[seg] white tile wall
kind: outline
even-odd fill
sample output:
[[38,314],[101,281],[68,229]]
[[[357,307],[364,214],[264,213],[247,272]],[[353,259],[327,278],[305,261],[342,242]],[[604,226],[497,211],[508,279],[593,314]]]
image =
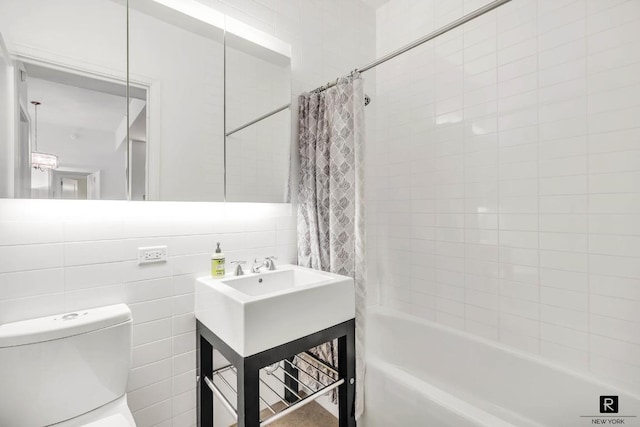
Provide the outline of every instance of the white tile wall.
[[[133,364],[128,388],[130,405],[139,426],[158,425],[190,426],[195,424],[195,321],[193,313],[195,277],[209,274],[211,253],[217,241],[221,242],[228,260],[248,260],[274,254],[283,263],[296,262],[295,218],[289,205],[138,202],[95,202],[0,200],[0,323],[122,302],[127,303],[133,312]],[[168,245],[168,263],[137,266],[137,248],[151,245]]]
[[[216,241],[220,240],[229,260],[276,254],[281,263],[295,260],[295,218],[289,205],[149,202],[142,203],[0,200],[0,323],[86,307],[127,302],[134,312],[134,354],[129,389],[129,402],[139,427],[154,425],[184,427],[195,425],[195,371],[193,299],[193,278],[209,269],[209,257]],[[358,0],[200,0],[220,11],[292,44],[292,75],[295,112],[297,94],[326,83],[375,57],[375,11]],[[169,260],[167,264],[138,267],[135,261],[138,246],[169,245]]]
[[[640,338],[637,332],[640,322],[640,120],[640,1],[517,0],[376,69],[375,132],[369,139],[371,192],[369,210],[377,255],[369,263],[379,267],[381,303],[586,370],[640,391]],[[384,54],[481,5],[487,1],[435,0],[416,2],[392,0],[377,11],[377,55]]]
[[278,38],[292,45],[293,96],[295,100],[300,92],[311,90],[337,77],[346,74],[354,68],[372,60],[375,55],[375,11],[359,0],[197,0],[230,16]]

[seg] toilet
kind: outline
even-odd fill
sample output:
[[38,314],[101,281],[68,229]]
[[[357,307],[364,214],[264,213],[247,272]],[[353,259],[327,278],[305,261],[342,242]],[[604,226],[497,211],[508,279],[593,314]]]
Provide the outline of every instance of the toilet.
[[124,304],[109,306],[0,325],[0,426],[23,427],[39,427],[46,426],[67,427],[85,426],[96,427],[134,427],[135,423],[127,404],[126,390],[131,361],[132,322],[130,309]]

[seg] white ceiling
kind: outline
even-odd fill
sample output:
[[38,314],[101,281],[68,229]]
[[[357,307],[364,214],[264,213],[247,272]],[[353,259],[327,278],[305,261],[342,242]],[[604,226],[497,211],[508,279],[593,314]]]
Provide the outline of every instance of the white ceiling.
[[375,9],[376,9],[388,2],[390,0],[362,0],[364,3]]
[[[31,77],[28,81],[28,101],[38,101],[42,103],[38,108],[38,121],[42,123],[48,123],[80,129],[87,129],[111,132],[115,131],[126,115],[126,98],[119,96],[81,88]],[[33,119],[34,112],[33,105],[29,105],[29,111]]]
[[[40,79],[103,93],[125,97],[126,95],[126,81],[103,80],[87,75],[78,74],[58,69],[43,66],[28,62],[24,62],[23,64],[30,78]],[[146,90],[135,86],[129,86],[129,97],[142,100],[146,100]]]

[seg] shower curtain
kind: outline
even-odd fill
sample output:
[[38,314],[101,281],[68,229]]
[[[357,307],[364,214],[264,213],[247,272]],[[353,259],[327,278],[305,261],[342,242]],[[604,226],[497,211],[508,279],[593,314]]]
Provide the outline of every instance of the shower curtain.
[[[299,146],[300,166],[298,196],[298,265],[354,277],[356,296],[356,399],[355,412],[358,419],[363,409],[364,351],[364,317],[366,304],[365,277],[364,180],[364,101],[363,82],[359,74],[355,73],[340,79],[335,86],[324,91],[304,94],[299,97]],[[337,345],[334,341],[311,350],[315,355],[337,366]],[[318,381],[327,381],[321,376],[315,376]],[[305,372],[305,367],[303,362],[298,367]],[[309,381],[307,385],[315,387],[316,383]]]

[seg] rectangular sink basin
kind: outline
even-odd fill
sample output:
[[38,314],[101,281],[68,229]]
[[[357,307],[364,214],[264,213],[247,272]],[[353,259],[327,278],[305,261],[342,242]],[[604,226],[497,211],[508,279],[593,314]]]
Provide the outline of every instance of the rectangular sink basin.
[[244,358],[354,318],[355,309],[354,283],[353,278],[292,265],[282,265],[273,271],[214,279],[208,276],[196,279],[195,300],[195,317]]

